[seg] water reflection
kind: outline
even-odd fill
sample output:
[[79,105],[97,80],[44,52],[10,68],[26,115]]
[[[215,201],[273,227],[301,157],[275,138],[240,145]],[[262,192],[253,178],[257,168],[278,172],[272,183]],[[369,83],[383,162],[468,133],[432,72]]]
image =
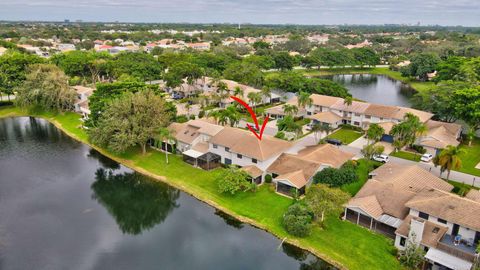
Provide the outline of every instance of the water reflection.
[[162,223],[171,212],[179,206],[176,202],[180,194],[179,190],[170,187],[162,183],[156,182],[136,173],[128,173],[114,174],[112,170],[106,170],[100,167],[95,174],[95,182],[90,186],[94,192],[92,197],[102,204],[115,219],[120,229],[124,233],[134,235],[140,234],[144,231],[152,228],[156,225]]
[[120,164],[113,160],[103,155],[95,149],[92,148],[89,150],[88,157],[99,161],[101,165],[105,168],[113,170],[117,170],[120,169]]
[[231,226],[237,229],[241,229],[244,227],[244,223],[237,219],[220,210],[216,209],[214,214],[220,217],[224,220],[226,224]]

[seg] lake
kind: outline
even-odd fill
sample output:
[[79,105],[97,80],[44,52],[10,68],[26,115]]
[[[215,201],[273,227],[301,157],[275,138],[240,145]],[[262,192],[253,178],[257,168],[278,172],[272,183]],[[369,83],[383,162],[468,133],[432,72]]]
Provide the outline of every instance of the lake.
[[103,269],[255,269],[335,269],[328,264],[309,253],[287,244],[281,245],[281,241],[269,233],[240,222],[176,189],[143,176],[103,156],[86,145],[73,140],[45,120],[25,117],[0,119],[0,270],[33,269]]
[[379,104],[409,107],[411,106],[409,99],[416,92],[413,88],[407,84],[384,75],[364,74],[341,74],[339,75],[321,76],[321,78],[330,79],[345,86],[349,91],[353,97],[367,102]]

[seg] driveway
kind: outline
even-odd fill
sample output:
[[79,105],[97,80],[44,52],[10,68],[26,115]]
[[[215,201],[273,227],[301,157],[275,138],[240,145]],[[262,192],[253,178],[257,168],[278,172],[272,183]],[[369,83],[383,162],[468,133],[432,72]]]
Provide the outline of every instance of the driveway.
[[368,144],[368,140],[362,136],[361,137],[354,141],[347,146],[349,146],[354,148],[363,149],[364,146]]

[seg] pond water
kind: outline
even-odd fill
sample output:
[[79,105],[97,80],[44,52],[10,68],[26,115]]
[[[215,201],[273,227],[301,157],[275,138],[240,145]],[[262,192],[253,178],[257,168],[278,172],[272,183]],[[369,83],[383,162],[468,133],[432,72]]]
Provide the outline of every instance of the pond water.
[[384,75],[364,74],[343,74],[339,75],[322,76],[321,78],[330,79],[345,86],[349,91],[353,97],[367,102],[379,104],[400,106],[409,107],[411,106],[409,99],[416,92],[413,88],[407,84]]
[[289,245],[281,245],[281,241],[270,234],[238,221],[176,189],[152,180],[118,164],[86,146],[73,140],[49,123],[40,119],[23,117],[0,119],[0,270],[33,269],[103,269],[320,269],[334,269],[327,264],[309,253]]

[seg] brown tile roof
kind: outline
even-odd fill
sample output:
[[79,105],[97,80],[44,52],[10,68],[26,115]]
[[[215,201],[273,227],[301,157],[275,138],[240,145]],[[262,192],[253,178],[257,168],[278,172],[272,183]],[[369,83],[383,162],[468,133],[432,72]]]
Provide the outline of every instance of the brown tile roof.
[[[349,201],[348,206],[350,206],[350,202],[358,202],[358,199],[368,197],[374,196],[378,202],[384,214],[388,214],[389,215],[397,218],[402,219],[408,214],[409,210],[405,205],[409,200],[415,196],[415,193],[411,191],[401,189],[397,187],[390,183],[386,183],[378,181],[374,179],[369,179],[365,184],[355,196]],[[373,213],[368,213],[375,217],[379,215],[376,208]]]
[[393,106],[374,104],[370,104],[364,112],[365,115],[368,115],[383,118],[390,118],[400,119],[398,118],[397,118],[400,110],[397,107]]
[[178,141],[189,144],[193,143],[193,141],[201,134],[197,132],[199,128],[191,126],[187,124],[182,127],[184,128],[177,128],[177,126],[172,127],[176,130],[174,137],[178,140]]
[[211,136],[214,136],[224,128],[223,126],[218,125],[210,123],[208,121],[201,119],[197,119],[199,120],[190,120],[190,121],[186,123],[191,126],[199,128],[198,132],[204,134]]
[[320,144],[322,145],[309,146],[303,149],[298,152],[298,157],[304,160],[311,161],[324,165],[327,165],[335,168],[339,168],[343,164],[355,156],[354,154],[347,152],[341,150],[334,146],[330,144]]
[[402,120],[407,113],[411,113],[417,116],[422,123],[423,121],[423,123],[429,120],[433,115],[432,113],[427,112],[414,109],[405,107],[398,107],[399,111],[397,115],[396,119]]
[[385,133],[385,134],[389,134],[391,130],[395,124],[396,123],[390,122],[380,122],[382,123],[377,123],[378,125],[384,129]]
[[321,112],[308,117],[308,118],[316,120],[323,123],[333,124],[338,122],[342,120],[342,117],[341,117],[334,113],[329,111],[324,111],[326,112]]
[[241,168],[243,170],[249,175],[254,178],[256,178],[262,175],[263,173],[263,171],[256,166],[254,165],[248,165],[250,166],[245,166]]
[[209,147],[208,143],[204,142],[198,142],[200,143],[196,143],[192,148],[192,149],[201,153],[207,153],[209,148]]
[[310,178],[314,175],[319,168],[320,164],[314,161],[302,159],[296,155],[291,154],[283,153],[267,168],[267,172],[272,173],[279,175],[284,175],[296,171],[302,171],[306,180],[303,184],[304,186]]
[[313,94],[310,96],[312,100],[314,105],[316,105],[326,107],[330,107],[336,103],[340,101],[340,102],[344,102],[342,98],[329,96],[316,94]]
[[438,126],[438,127],[428,130],[427,134],[421,138],[420,137],[419,143],[420,145],[425,146],[441,149],[445,148],[449,145],[457,146],[461,143],[456,139],[456,136],[447,131],[447,129],[443,126]]
[[435,188],[449,192],[453,189],[453,186],[420,167],[416,165],[407,165],[391,162],[383,165],[370,173],[374,179],[380,182],[389,183],[400,189],[406,190],[407,191],[418,192],[426,187]]
[[190,144],[201,134],[205,134],[213,136],[223,129],[223,127],[218,125],[212,124],[205,120],[191,120],[185,123],[173,123],[169,126],[170,130],[174,133],[174,137],[179,141],[185,143]]
[[308,181],[303,171],[301,170],[296,170],[298,171],[289,172],[285,174],[280,175],[275,178],[277,180],[286,180],[292,184],[299,189],[305,186]]
[[384,213],[384,211],[377,198],[374,194],[370,196],[362,197],[355,197],[350,200],[348,204],[349,207],[357,207],[367,213],[371,216],[376,219],[379,219]]
[[427,213],[430,215],[441,218],[450,222],[458,224],[465,227],[479,231],[480,229],[480,203],[469,199],[460,197],[457,195],[436,189],[431,188],[429,189],[425,189],[420,192],[405,205],[408,207],[423,212]]
[[472,189],[466,194],[465,198],[467,198],[474,201],[479,202],[480,202],[480,191],[478,190]]
[[225,147],[229,147],[231,151],[237,153],[263,161],[280,154],[290,148],[292,144],[286,141],[278,139],[268,135],[263,135],[262,140],[258,140],[256,136],[249,131],[230,127],[226,127],[211,138],[210,142],[214,144],[221,145]]
[[425,222],[424,227],[421,243],[422,245],[435,248],[438,242],[448,230],[448,227],[440,225],[439,224],[424,220],[418,217],[415,217],[411,215],[408,215],[400,226],[394,233],[407,237],[409,236],[411,220],[414,219],[418,221],[422,221]]
[[95,89],[92,88],[79,85],[75,86],[73,86],[73,89],[77,92],[75,93],[82,94],[92,94]]
[[438,127],[442,126],[450,133],[455,136],[461,131],[462,127],[461,125],[453,123],[449,123],[431,120],[430,120],[425,123],[428,129],[431,130],[432,130]]
[[338,100],[336,103],[331,106],[331,108],[337,110],[350,112],[357,113],[364,113],[367,108],[368,108],[369,104],[369,103],[362,102],[356,101],[352,101],[352,104],[350,105],[346,105],[343,99],[342,100]]

